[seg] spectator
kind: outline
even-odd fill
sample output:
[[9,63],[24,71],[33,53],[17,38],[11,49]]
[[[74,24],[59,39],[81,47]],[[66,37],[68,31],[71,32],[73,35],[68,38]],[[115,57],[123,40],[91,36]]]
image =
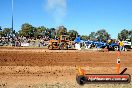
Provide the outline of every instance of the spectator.
[[123,51],[124,47],[124,45],[122,41],[122,39],[119,43],[120,52]]

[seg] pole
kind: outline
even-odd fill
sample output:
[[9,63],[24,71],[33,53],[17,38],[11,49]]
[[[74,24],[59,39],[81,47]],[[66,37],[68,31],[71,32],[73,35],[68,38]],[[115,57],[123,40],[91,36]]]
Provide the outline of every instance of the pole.
[[13,0],[12,1],[12,45],[13,43],[13,3],[14,5]]
[[[0,25],[0,32],[2,32],[2,29]],[[2,39],[2,33],[0,36],[1,36],[0,39]]]
[[12,1],[12,38],[13,36],[13,0]]
[[132,49],[132,30],[130,34],[131,35],[130,38],[131,46],[130,44],[130,49]]

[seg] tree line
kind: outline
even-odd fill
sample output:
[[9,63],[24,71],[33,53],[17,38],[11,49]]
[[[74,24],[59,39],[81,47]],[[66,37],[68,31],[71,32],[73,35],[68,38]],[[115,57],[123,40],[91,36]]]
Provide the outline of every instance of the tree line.
[[[69,35],[70,40],[73,41],[79,34],[75,29],[71,30],[67,30],[67,28],[63,26],[60,26],[56,28],[48,28],[44,26],[35,27],[28,23],[23,23],[25,24],[22,24],[21,28],[17,33],[14,29],[13,32],[11,28],[3,28],[3,30],[0,26],[0,36],[3,37],[11,37],[12,35],[12,34],[17,37],[21,37],[34,38],[40,38],[45,37],[52,38],[59,37],[61,35]],[[96,32],[92,32],[88,35],[80,35],[82,40],[90,40],[105,41],[109,39],[111,39],[111,35],[105,30],[107,29],[101,29]],[[128,38],[132,37],[132,30],[124,29],[119,33],[118,34],[118,39],[121,40],[126,40]]]

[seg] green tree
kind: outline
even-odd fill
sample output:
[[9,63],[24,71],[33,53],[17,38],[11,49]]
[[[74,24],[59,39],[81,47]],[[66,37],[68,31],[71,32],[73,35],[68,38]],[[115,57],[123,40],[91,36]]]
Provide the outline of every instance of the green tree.
[[48,29],[50,30],[50,36],[51,38],[55,38],[56,34],[56,30],[57,29],[53,28]]
[[8,37],[12,32],[11,28],[4,28],[3,31],[4,37]]
[[84,40],[88,40],[89,38],[89,36],[85,35],[81,35],[81,39]]
[[30,35],[34,35],[31,37],[38,38],[39,34],[37,28],[38,27],[33,27],[33,28],[30,33]]
[[19,37],[19,33],[17,32],[15,32],[15,36],[18,37]]
[[131,40],[132,38],[132,30],[129,31],[129,36],[128,36]]
[[44,33],[44,36],[50,36],[50,29],[48,28],[47,27]]
[[2,29],[0,25],[0,27],[0,32]]
[[57,36],[58,36],[62,35],[67,34],[67,28],[63,26],[59,26],[57,30]]
[[28,23],[24,23],[23,25],[22,23],[21,30],[19,32],[21,36],[29,37],[32,36],[35,30],[35,29],[32,25]]
[[18,31],[18,36],[20,36],[20,37],[24,35],[23,31],[21,30]]
[[0,37],[1,37],[5,34],[3,34],[1,26],[0,27]]
[[46,27],[42,26],[41,26],[37,28],[38,36],[44,36],[44,35],[46,31]]
[[89,35],[89,39],[92,40],[96,40],[96,33],[95,32],[91,32]]
[[74,30],[69,30],[68,33],[69,37],[71,41],[74,41],[76,37],[78,34],[78,32]]
[[98,30],[96,33],[96,37],[99,41],[102,40],[100,41],[105,41],[110,38],[110,34],[108,34],[108,32],[104,29],[100,29],[102,30]]
[[121,40],[126,40],[129,36],[129,34],[131,34],[127,29],[123,29],[119,34],[118,32],[118,39]]

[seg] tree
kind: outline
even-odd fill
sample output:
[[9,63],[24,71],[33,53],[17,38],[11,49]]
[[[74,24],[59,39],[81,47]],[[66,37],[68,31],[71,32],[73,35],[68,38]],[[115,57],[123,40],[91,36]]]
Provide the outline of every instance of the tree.
[[44,35],[46,31],[46,27],[42,26],[41,26],[37,28],[38,35],[40,36],[44,36]]
[[50,36],[51,38],[55,38],[56,34],[56,30],[57,29],[53,28],[48,29],[50,30]]
[[95,40],[96,38],[96,33],[95,32],[91,32],[89,35],[89,39],[91,40]]
[[68,33],[70,40],[74,41],[76,37],[78,34],[78,32],[74,30],[69,30]]
[[18,37],[19,37],[19,33],[17,32],[15,32],[15,36]]
[[3,35],[3,34],[1,26],[0,27],[0,37],[4,36]]
[[19,36],[23,36],[24,34],[25,33],[21,30],[19,30],[18,33]]
[[58,36],[62,35],[67,34],[67,28],[66,28],[63,26],[59,26],[57,30],[57,36]]
[[24,23],[23,25],[22,23],[21,30],[19,32],[21,36],[29,37],[33,35],[34,31],[35,28],[31,25],[28,23]]
[[3,31],[4,37],[6,37],[10,36],[10,35],[12,32],[11,28],[4,28]]
[[102,30],[98,30],[96,33],[96,38],[100,41],[105,41],[109,39],[110,38],[110,34],[108,34],[108,31],[107,33],[105,29],[100,29]]
[[118,39],[121,40],[125,40],[129,37],[129,33],[130,34],[132,33],[127,30],[128,29],[123,29],[119,34],[118,32]]
[[0,27],[0,32],[2,29],[0,25]]
[[30,33],[30,37],[40,38],[41,37],[45,36],[46,28],[47,27],[41,26],[39,27],[33,27],[32,30],[28,33]]
[[129,33],[129,38],[132,39],[132,30],[130,30]]
[[88,40],[89,38],[90,37],[86,35],[82,35],[81,38],[83,40]]
[[30,33],[32,34],[29,34],[33,36],[31,37],[38,38],[39,34],[37,28],[38,27],[33,27],[33,28]]

